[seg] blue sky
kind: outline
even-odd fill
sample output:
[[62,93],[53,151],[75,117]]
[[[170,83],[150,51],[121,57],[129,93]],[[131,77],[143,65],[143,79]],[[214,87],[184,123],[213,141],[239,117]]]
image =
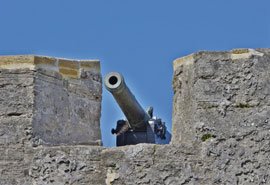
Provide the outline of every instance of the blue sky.
[[[144,108],[150,105],[154,106],[156,115],[163,118],[167,123],[168,127],[171,128],[172,102],[173,95],[172,90],[172,60],[199,50],[229,50],[233,48],[257,48],[270,47],[270,0],[248,0],[164,0],[116,0],[112,1],[98,0],[82,0],[78,1],[64,0],[48,0],[44,1],[32,0],[0,0],[0,55],[32,54],[81,59],[100,59],[101,63],[103,76],[110,71],[117,71],[123,74],[128,85]],[[112,97],[104,88],[103,92],[102,113],[101,123],[104,146],[111,146],[115,145],[115,139],[110,133],[111,128],[115,126],[116,121],[124,117]]]

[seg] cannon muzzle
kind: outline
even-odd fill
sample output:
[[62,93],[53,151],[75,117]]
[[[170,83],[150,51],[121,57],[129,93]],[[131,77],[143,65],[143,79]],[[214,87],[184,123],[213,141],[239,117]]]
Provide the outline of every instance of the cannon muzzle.
[[146,125],[150,118],[150,117],[141,106],[136,99],[127,86],[123,77],[120,73],[114,72],[110,72],[105,78],[105,86],[108,91],[111,92],[122,111],[126,117],[130,127],[134,129],[145,130],[147,125]]

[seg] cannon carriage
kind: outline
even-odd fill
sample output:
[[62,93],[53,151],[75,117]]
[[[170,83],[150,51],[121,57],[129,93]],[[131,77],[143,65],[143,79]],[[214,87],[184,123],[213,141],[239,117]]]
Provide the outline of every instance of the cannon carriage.
[[116,145],[121,146],[142,143],[168,144],[171,138],[171,134],[168,132],[164,122],[159,118],[153,117],[153,108],[151,107],[146,111],[143,109],[130,90],[126,84],[123,77],[120,73],[112,72],[107,74],[104,81],[106,89],[111,93],[119,106],[126,117],[126,120],[118,120],[117,123],[116,128],[112,130],[112,134],[116,134]]

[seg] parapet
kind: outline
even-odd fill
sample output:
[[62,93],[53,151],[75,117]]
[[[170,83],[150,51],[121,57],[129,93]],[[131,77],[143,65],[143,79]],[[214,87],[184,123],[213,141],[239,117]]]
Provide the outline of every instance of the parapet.
[[0,110],[1,122],[5,119],[9,118],[18,119],[24,116],[28,117],[30,124],[28,124],[31,130],[33,145],[74,145],[78,144],[97,145],[101,144],[100,122],[101,108],[101,96],[102,90],[100,68],[100,63],[96,60],[72,60],[40,56],[0,56],[0,75],[1,79],[0,83],[0,95],[3,99]]
[[204,51],[192,54],[188,56],[174,60],[174,79],[173,83],[174,93],[173,134],[172,143],[176,144],[179,143],[183,144],[188,143],[201,143],[208,139],[214,139],[225,140],[231,138],[241,138],[253,133],[258,133],[268,128],[268,123],[270,120],[270,111],[269,107],[270,103],[270,88],[269,84],[270,80],[270,57],[268,49],[237,49],[227,52],[210,52]]
[[270,184],[270,167],[269,163],[270,137],[270,49],[238,49],[227,52],[213,52],[203,51],[175,60],[174,65],[173,138],[171,143],[166,145],[142,144],[111,148],[106,148],[98,146],[100,139],[99,121],[100,115],[101,87],[98,61],[89,61],[89,65],[94,67],[82,68],[80,61],[66,61],[61,67],[58,59],[52,59],[47,57],[17,56],[12,58],[0,57],[0,100],[0,184],[10,185],[51,184],[93,184],[97,185],[148,184],[250,184]]

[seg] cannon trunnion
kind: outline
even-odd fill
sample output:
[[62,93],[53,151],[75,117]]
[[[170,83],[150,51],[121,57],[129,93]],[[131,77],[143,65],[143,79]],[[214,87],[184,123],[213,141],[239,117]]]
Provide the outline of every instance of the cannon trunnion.
[[153,117],[153,109],[151,106],[146,112],[141,106],[138,102],[135,97],[127,86],[123,77],[120,73],[112,72],[107,74],[105,78],[105,87],[114,97],[119,106],[126,117],[126,120],[118,120],[117,123],[116,128],[112,130],[112,134],[116,134],[117,138],[116,141],[116,145],[119,146],[134,144],[143,143],[151,143],[166,144],[170,142],[171,135],[166,129],[165,123],[160,119]]

